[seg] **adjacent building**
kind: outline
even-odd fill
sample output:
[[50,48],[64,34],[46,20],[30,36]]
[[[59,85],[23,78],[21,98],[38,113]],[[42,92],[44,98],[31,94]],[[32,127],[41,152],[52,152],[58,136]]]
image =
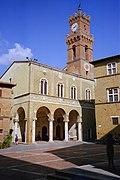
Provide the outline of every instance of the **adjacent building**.
[[94,61],[91,63],[94,65],[95,77],[95,109],[96,119],[97,139],[105,138],[104,137],[109,133],[111,133],[116,136],[119,135],[120,135],[120,55],[115,55],[117,56],[113,56]]
[[0,81],[0,141],[1,143],[4,139],[4,138],[9,132],[12,127],[10,127],[11,116],[12,100],[12,88],[16,85],[6,82],[4,82]]
[[90,32],[90,17],[83,13],[79,6],[78,13],[74,13],[74,15],[69,17],[70,34],[66,36],[66,41],[68,49],[68,60],[66,68],[63,70],[57,69],[37,62],[28,58],[23,61],[14,61],[4,74],[2,76],[0,80],[10,82],[17,85],[13,88],[13,105],[11,109],[12,120],[11,121],[11,125],[13,129],[13,135],[18,134],[19,138],[19,141],[30,143],[39,140],[46,141],[63,140],[67,141],[72,140],[87,141],[91,141],[95,140],[96,135],[95,124],[94,91],[94,66],[89,63],[93,60],[92,58],[93,48],[92,48],[94,39]]

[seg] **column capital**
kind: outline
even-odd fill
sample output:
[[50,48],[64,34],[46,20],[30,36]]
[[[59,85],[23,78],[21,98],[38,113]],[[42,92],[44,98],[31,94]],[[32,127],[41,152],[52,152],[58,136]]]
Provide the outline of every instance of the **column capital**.
[[14,122],[19,122],[19,119],[15,118],[14,117]]
[[66,122],[69,122],[69,114],[64,114],[63,116],[64,120],[62,121]]
[[53,122],[55,120],[53,119],[48,119],[49,122]]
[[19,119],[18,114],[15,114],[14,118],[13,119],[14,122],[19,122]]
[[49,113],[48,116],[49,117],[48,121],[54,121],[54,113]]
[[33,121],[37,121],[37,118],[33,118]]
[[82,123],[82,116],[77,115],[79,116],[77,116],[77,121],[78,123]]
[[36,109],[35,111],[34,109],[34,114],[33,121],[36,121],[37,119],[36,115],[37,113]]

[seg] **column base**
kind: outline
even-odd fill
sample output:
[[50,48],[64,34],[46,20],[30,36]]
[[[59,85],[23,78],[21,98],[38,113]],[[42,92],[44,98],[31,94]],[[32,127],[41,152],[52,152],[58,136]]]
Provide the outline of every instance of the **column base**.
[[33,144],[38,144],[35,142],[35,141],[31,143]]
[[69,142],[69,140],[65,140],[64,138],[63,142]]
[[52,140],[50,140],[47,142],[54,143],[54,141]]
[[81,140],[76,140],[79,142],[84,142]]

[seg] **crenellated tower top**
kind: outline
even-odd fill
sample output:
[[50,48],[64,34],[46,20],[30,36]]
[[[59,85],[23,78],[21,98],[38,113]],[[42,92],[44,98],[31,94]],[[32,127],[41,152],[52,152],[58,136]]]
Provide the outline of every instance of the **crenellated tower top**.
[[[81,75],[83,74],[82,71],[83,66],[84,68],[84,63],[88,63],[93,60],[92,54],[92,48],[94,40],[93,34],[92,36],[90,33],[90,16],[87,16],[85,12],[84,14],[81,9],[80,4],[78,7],[78,13],[75,13],[71,16],[69,16],[69,20],[70,34],[68,35],[66,35],[66,42],[68,46],[68,61],[67,70],[70,72],[74,72]],[[85,65],[88,66],[90,65]],[[90,69],[89,67],[88,69]],[[86,74],[88,74],[87,72]],[[85,76],[86,78],[86,75]]]

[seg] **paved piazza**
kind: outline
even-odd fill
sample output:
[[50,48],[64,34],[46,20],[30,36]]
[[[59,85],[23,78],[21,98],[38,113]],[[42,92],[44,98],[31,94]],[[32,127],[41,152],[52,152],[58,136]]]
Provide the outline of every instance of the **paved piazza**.
[[98,174],[102,169],[104,173],[111,173],[117,177],[119,175],[120,177],[120,145],[114,145],[115,153],[114,159],[115,167],[116,168],[112,169],[108,168],[106,153],[106,146],[92,143],[69,142],[58,142],[60,141],[52,143],[46,142],[38,142],[37,144],[31,145],[19,144],[3,150],[0,150],[0,179],[3,180],[3,179],[8,180],[6,179],[12,180],[16,179],[19,180],[23,179],[28,180],[26,179],[32,180],[32,179],[36,180],[41,179],[41,180],[46,178],[47,174],[53,173],[56,169],[63,170],[71,168],[82,168],[91,170],[90,169],[89,167],[98,171]]

